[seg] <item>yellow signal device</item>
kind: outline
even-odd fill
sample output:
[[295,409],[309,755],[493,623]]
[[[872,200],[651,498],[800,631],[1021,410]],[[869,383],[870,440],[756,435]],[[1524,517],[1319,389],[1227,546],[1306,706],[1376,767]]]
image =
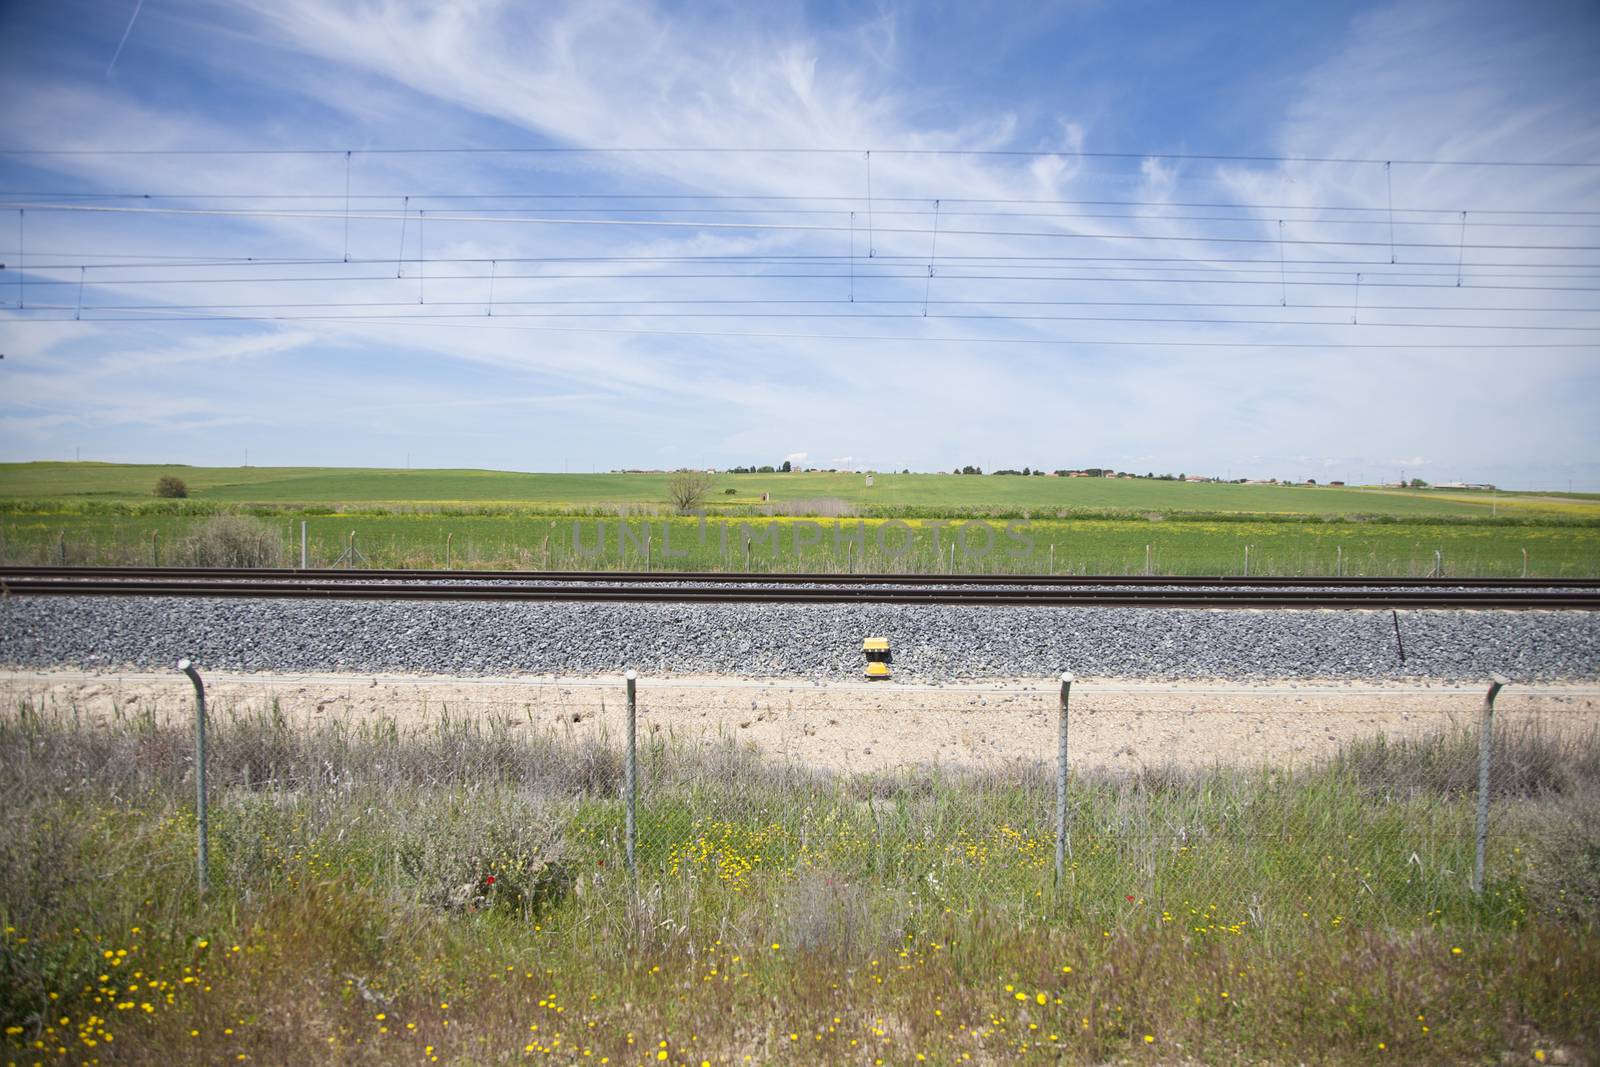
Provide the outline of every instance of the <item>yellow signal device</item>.
[[890,677],[890,666],[891,654],[889,640],[885,637],[868,637],[863,640],[863,651],[866,658],[865,675],[868,679],[886,679]]

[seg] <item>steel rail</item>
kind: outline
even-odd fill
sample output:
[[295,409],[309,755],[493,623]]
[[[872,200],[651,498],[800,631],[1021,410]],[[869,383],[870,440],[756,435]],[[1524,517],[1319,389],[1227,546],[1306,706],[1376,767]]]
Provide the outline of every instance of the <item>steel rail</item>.
[[728,585],[773,585],[1028,586],[1073,588],[1082,586],[1218,588],[1258,588],[1299,587],[1337,590],[1353,588],[1528,590],[1565,589],[1600,592],[1600,578],[1532,578],[1333,576],[1136,575],[1091,575],[886,573],[760,572],[476,570],[434,569],[348,569],[17,566],[0,566],[0,580],[45,579],[187,580],[198,579],[309,581],[436,581],[469,582],[534,581],[552,583],[578,583]]
[[0,594],[8,596],[133,596],[379,600],[454,600],[523,602],[784,603],[859,603],[1041,607],[1091,607],[1443,609],[1600,609],[1600,594],[1579,592],[1540,593],[1529,590],[1460,591],[1415,589],[1358,589],[1334,590],[1219,588],[1177,591],[1158,589],[1089,590],[966,588],[878,588],[847,584],[830,586],[765,588],[747,585],[673,586],[555,583],[550,585],[400,582],[351,579],[340,580],[108,579],[89,577],[57,578],[0,577]]

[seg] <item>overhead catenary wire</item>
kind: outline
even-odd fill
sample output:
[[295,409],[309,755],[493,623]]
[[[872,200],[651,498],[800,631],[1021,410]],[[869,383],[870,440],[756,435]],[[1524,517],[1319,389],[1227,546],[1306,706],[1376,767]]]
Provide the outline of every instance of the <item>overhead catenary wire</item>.
[[[1179,341],[1147,339],[971,336],[959,337],[916,335],[862,334],[829,334],[718,330],[666,330],[640,327],[528,326],[484,322],[482,314],[447,315],[428,313],[384,316],[338,315],[211,315],[103,317],[94,321],[107,322],[334,322],[498,329],[531,332],[611,334],[661,336],[783,339],[809,341],[855,341],[1016,345],[1032,344],[1095,347],[1308,350],[1368,349],[1377,350],[1562,350],[1597,348],[1596,343],[1572,342],[1331,342]],[[68,319],[23,318],[13,322],[47,324]]]
[[[961,255],[945,254],[945,261],[965,263],[970,269],[1006,268],[1238,273],[1260,273],[1278,261],[1257,258],[1006,254]],[[337,257],[275,257],[263,256],[195,257],[132,253],[97,253],[78,251],[40,251],[30,249],[33,270],[76,269],[84,259],[121,258],[120,262],[89,264],[97,268],[168,269],[181,267],[337,266],[346,262]],[[565,256],[428,257],[428,264],[485,264],[490,262],[631,264],[670,263],[750,265],[816,265],[845,264],[847,256],[794,253],[762,255],[587,255]],[[1485,260],[1474,267],[1484,275],[1523,278],[1600,277],[1600,263],[1535,264]],[[1351,267],[1378,265],[1381,261],[1306,258],[1287,260],[1290,273],[1345,275]],[[1386,277],[1456,277],[1454,260],[1412,260],[1403,266],[1449,268],[1436,271],[1394,270],[1381,272]],[[922,263],[921,257],[889,255],[862,270],[881,272],[899,265]],[[387,264],[394,259],[351,259],[349,265]],[[63,262],[44,264],[35,262],[43,255]]]
[[[1384,247],[1386,242],[1323,238],[1244,237],[1188,234],[1090,233],[1056,230],[996,230],[946,228],[947,236],[1129,241],[1345,247]],[[740,231],[761,230],[826,233],[844,233],[848,225],[804,225],[791,223],[602,218],[553,218],[541,216],[501,217],[459,214],[435,217],[437,222],[533,225],[736,230]],[[209,208],[145,207],[31,202],[17,207],[21,210],[79,213],[131,214],[270,219],[339,220],[339,212]],[[1466,244],[1462,242],[1401,242],[1406,248],[1587,252],[1600,251],[1600,245],[1537,244]],[[875,232],[922,236],[932,233],[928,229],[912,227],[878,228]],[[360,218],[376,221],[399,220],[404,226],[405,211],[398,216],[388,212],[369,212]],[[869,258],[875,257],[875,249],[869,247]]]
[[347,152],[375,156],[414,155],[523,155],[718,154],[825,155],[846,156],[876,151],[881,155],[924,157],[956,157],[1203,161],[1252,163],[1395,166],[1589,169],[1600,168],[1600,162],[1580,160],[1402,158],[1386,160],[1363,157],[1305,156],[1157,151],[1115,151],[1011,149],[778,146],[622,146],[522,145],[514,146],[312,147],[250,147],[246,146],[138,148],[94,148],[0,147],[0,156],[336,156]]
[[[505,278],[535,281],[589,280],[594,281],[638,280],[659,281],[738,280],[746,281],[844,278],[845,274],[835,271],[769,273],[757,275],[722,272],[681,273],[668,275],[636,275],[557,273],[530,275],[500,275]],[[1600,286],[1473,284],[1458,287],[1448,280],[1436,283],[1363,281],[1370,288],[1464,290],[1518,292],[1579,293],[1600,292]],[[1148,285],[1164,280],[1141,278],[1107,278],[1083,275],[1006,274],[970,274],[945,271],[940,277],[948,280],[1060,282],[1132,285]],[[1181,279],[1184,285],[1300,287],[1328,288],[1352,285],[1350,281],[1294,280],[1233,278],[1229,279]],[[907,271],[899,274],[874,276],[879,280],[890,281],[922,278],[922,273]],[[484,275],[452,275],[450,280],[481,280]],[[1474,310],[1470,308],[1438,307],[1428,310]],[[393,277],[385,276],[370,280],[391,281]],[[53,285],[70,284],[54,280]],[[348,279],[330,278],[322,280],[335,281]]]
[[[498,299],[502,306],[604,306],[608,307],[755,306],[833,305],[846,306],[892,305],[946,307],[972,306],[1077,307],[1141,307],[1233,309],[1279,309],[1278,302],[1231,302],[1148,300],[985,299],[924,301],[917,299],[874,298],[853,301],[828,298],[757,297],[737,298],[692,298],[680,299],[639,297],[635,298],[549,298],[512,300]],[[1434,304],[1388,304],[1367,306],[1369,311],[1411,311],[1564,314],[1600,314],[1600,307],[1497,306],[1475,305],[1467,307]],[[250,305],[100,304],[99,309],[161,308],[285,307],[292,306],[315,307],[410,306],[406,301],[363,302],[293,305],[283,302]],[[444,280],[459,281],[512,278],[541,279],[542,275],[489,275],[453,276]],[[1343,303],[1299,302],[1294,310],[1343,310],[1347,305]],[[433,301],[431,306],[495,304],[496,299],[492,289],[486,301]],[[344,279],[287,279],[294,281],[323,281]],[[65,280],[52,284],[64,286],[78,284]],[[34,309],[55,306],[35,303]],[[372,280],[393,280],[386,275]]]
[[[853,208],[865,206],[864,197],[824,194],[628,193],[406,193],[352,193],[353,199],[398,203],[404,198],[419,201],[445,200],[594,201],[644,200],[727,202],[731,201],[839,203]],[[1379,217],[1362,221],[1382,223],[1386,209],[1377,206],[1300,203],[1267,203],[1240,201],[1111,200],[1047,198],[971,198],[940,196],[944,205],[979,204],[1054,206],[1143,207],[1164,209],[1222,209],[1276,213],[1286,211],[1365,213]],[[0,190],[0,197],[41,197],[46,199],[177,200],[335,200],[334,195],[322,193],[85,192],[54,189]],[[1435,222],[1452,222],[1463,209],[1476,215],[1559,216],[1600,217],[1600,209],[1560,208],[1497,208],[1480,206],[1394,207],[1395,212],[1444,216]],[[922,204],[928,197],[874,195],[874,203]],[[747,209],[725,208],[716,210],[822,211],[828,209]],[[611,210],[703,210],[692,208],[669,209],[619,208]],[[1509,223],[1505,225],[1538,225],[1531,223]],[[916,211],[894,211],[900,215]]]
[[[611,309],[604,311],[555,311],[513,313],[501,311],[501,318],[572,318],[843,319],[856,321],[923,318],[978,321],[1043,322],[1047,321],[1149,323],[1200,325],[1344,326],[1344,319],[1266,319],[1183,316],[1162,317],[1144,316],[1016,314],[992,315],[941,312],[901,313],[750,311],[656,311]],[[91,305],[37,304],[33,311],[184,311],[340,310],[406,308],[422,302],[345,302],[182,305]],[[1600,326],[1399,322],[1369,322],[1369,326],[1414,329],[1597,332]],[[483,300],[435,301],[430,306],[483,308]],[[501,307],[521,305],[521,301],[501,300]]]
[[[1386,160],[1378,203],[1260,203],[1198,197],[1178,199],[882,195],[871,157],[918,153],[863,148],[861,193],[572,192],[560,188],[510,193],[449,189],[389,193],[353,187],[354,146],[317,153],[344,160],[327,164],[314,193],[283,186],[254,193],[212,188],[125,194],[38,188],[0,193],[0,208],[41,213],[49,247],[15,263],[17,301],[3,311],[8,323],[44,323],[66,314],[87,323],[255,321],[450,326],[467,316],[494,328],[671,336],[851,339],[849,334],[792,331],[781,324],[812,318],[866,329],[863,340],[1097,345],[1098,339],[1045,336],[1051,323],[1124,323],[1150,327],[1108,340],[1173,348],[1164,338],[1237,325],[1250,344],[1196,340],[1190,347],[1350,347],[1335,331],[1360,325],[1362,348],[1426,347],[1426,337],[1479,335],[1501,343],[1440,348],[1546,348],[1537,334],[1585,338],[1596,332],[1590,295],[1600,291],[1600,214],[1580,199],[1525,208],[1468,195],[1466,207],[1395,204],[1393,169],[1414,161]],[[174,219],[159,253],[111,252],[78,220],[117,217]],[[896,337],[895,324],[902,318],[948,318],[1023,337]],[[521,256],[524,226],[559,237],[568,256]],[[626,255],[607,231],[658,240],[655,255]],[[426,222],[446,227],[434,244],[484,252],[479,256],[429,255]],[[371,256],[386,228],[396,222],[400,246],[392,261]],[[1160,153],[995,153],[969,154],[1147,158]],[[273,255],[211,255],[217,238]],[[265,223],[222,229],[181,225],[188,218]],[[414,273],[418,287],[408,300],[382,284]],[[172,248],[203,232],[213,245],[187,257]],[[855,249],[856,211],[867,211],[867,257]],[[772,331],[714,329],[717,323],[764,320]],[[418,248],[408,255],[409,207],[418,207]],[[743,249],[704,255],[670,255],[702,246]],[[147,224],[132,221],[105,234],[151,232]],[[669,319],[698,329],[646,329]],[[1268,283],[1279,289],[1274,305],[1258,287]],[[919,234],[930,241],[924,255],[914,254]],[[1412,290],[1455,289],[1453,298]],[[930,297],[935,273],[945,299]],[[1468,209],[1476,243],[1465,242]],[[842,250],[827,235],[848,236]],[[73,294],[48,288],[77,283]],[[890,167],[891,181],[911,172]]]

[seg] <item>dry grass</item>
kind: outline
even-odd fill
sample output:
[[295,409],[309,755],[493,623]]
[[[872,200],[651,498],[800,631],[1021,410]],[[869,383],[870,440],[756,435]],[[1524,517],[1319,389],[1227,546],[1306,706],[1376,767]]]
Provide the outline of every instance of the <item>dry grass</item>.
[[278,529],[262,520],[242,515],[220,515],[206,520],[180,543],[179,550],[183,559],[190,565],[205,568],[258,568],[283,566],[286,554],[281,534]]
[[13,1060],[137,1064],[265,1062],[912,1063],[1310,1062],[1475,1062],[1542,1051],[1594,1056],[1600,1005],[1600,938],[1595,927],[1594,738],[1561,742],[1536,730],[1507,736],[1488,893],[1479,901],[1466,890],[1472,805],[1457,779],[1470,736],[1356,748],[1328,767],[1291,776],[1270,770],[1081,775],[1074,783],[1069,878],[1056,887],[1049,862],[1053,782],[1042,767],[961,776],[930,768],[847,779],[764,761],[734,745],[704,753],[658,740],[644,749],[638,886],[622,869],[619,751],[604,739],[584,746],[515,718],[463,720],[443,712],[425,726],[289,725],[281,716],[216,714],[212,731],[212,894],[194,897],[191,743],[186,731],[136,716],[90,726],[64,708],[21,707],[0,717],[0,904],[0,1010]]

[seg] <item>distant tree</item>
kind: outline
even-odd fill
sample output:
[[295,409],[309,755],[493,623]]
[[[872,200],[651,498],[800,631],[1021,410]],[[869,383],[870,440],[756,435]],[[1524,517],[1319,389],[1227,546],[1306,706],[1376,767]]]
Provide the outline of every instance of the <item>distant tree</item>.
[[762,465],[755,473],[775,473],[775,468],[769,465]]
[[1408,485],[1413,488],[1428,488],[1429,483],[1419,478],[1413,478]]
[[184,481],[174,476],[168,475],[162,477],[157,481],[154,492],[157,497],[164,498],[187,498],[189,489]]
[[792,466],[790,461],[786,459],[781,465],[779,472],[788,473],[792,472]]
[[703,472],[695,470],[683,470],[674,475],[667,485],[668,502],[680,513],[687,513],[695,510],[702,506],[711,488],[711,478]]

